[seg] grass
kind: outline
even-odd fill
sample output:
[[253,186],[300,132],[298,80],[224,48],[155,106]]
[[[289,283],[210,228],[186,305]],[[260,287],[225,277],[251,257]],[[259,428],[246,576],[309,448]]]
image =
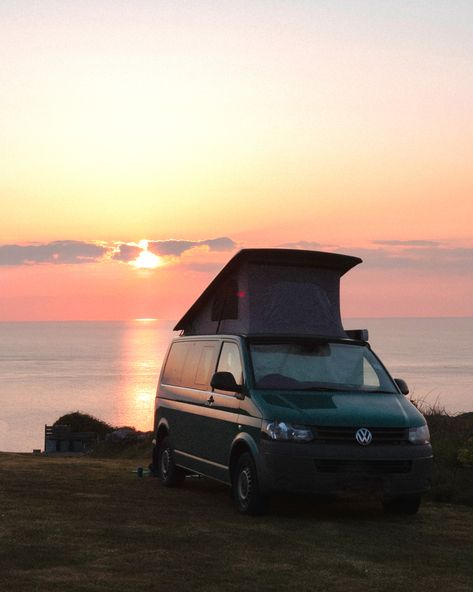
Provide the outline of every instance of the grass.
[[[429,496],[431,500],[465,504],[473,507],[473,412],[454,416],[450,415],[437,403],[429,405],[424,401],[412,401],[422,412],[426,418],[431,432],[434,455],[434,465],[432,487]],[[146,457],[148,465],[151,447],[152,433],[144,434],[142,441],[133,439],[120,441],[107,439],[101,439],[92,455],[97,458],[135,458],[141,456]],[[97,431],[105,425],[108,432],[116,429],[89,415],[78,412],[74,412],[59,419],[56,423],[68,423],[77,431]]]
[[434,590],[470,592],[473,588],[473,508],[428,502],[416,517],[402,518],[384,514],[376,501],[364,500],[315,501],[308,498],[277,498],[270,515],[256,519],[237,515],[232,508],[227,487],[205,480],[189,479],[183,489],[165,490],[155,478],[137,478],[133,471],[137,464],[145,465],[147,460],[115,458],[62,458],[0,453],[0,589],[10,592],[79,591],[165,590],[248,591],[283,590],[353,592],[370,590],[396,592]]

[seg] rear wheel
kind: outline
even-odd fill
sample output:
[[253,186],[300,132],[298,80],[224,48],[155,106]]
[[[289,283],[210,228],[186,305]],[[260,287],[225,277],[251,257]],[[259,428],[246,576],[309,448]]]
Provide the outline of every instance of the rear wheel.
[[241,514],[258,515],[265,513],[268,508],[268,497],[261,495],[259,487],[255,463],[252,457],[249,453],[243,453],[239,458],[237,462],[233,477],[232,490],[234,502],[237,509]]
[[158,474],[164,486],[169,487],[175,487],[181,485],[185,478],[185,474],[184,470],[177,466],[174,459],[174,450],[171,441],[169,437],[165,437],[159,446],[158,455]]
[[384,501],[384,507],[387,512],[395,514],[413,515],[417,513],[419,509],[421,502],[421,495],[418,494],[414,495],[404,496]]

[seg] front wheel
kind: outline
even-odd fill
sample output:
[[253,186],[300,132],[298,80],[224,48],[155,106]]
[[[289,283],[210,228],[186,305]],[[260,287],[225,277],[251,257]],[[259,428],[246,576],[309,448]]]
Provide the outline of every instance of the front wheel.
[[388,500],[384,502],[384,507],[387,512],[395,514],[413,515],[417,513],[419,509],[421,502],[421,495],[417,494],[413,495],[404,496]]
[[184,470],[176,465],[174,459],[174,451],[169,437],[165,437],[159,446],[158,457],[158,475],[165,487],[175,487],[181,485],[185,478],[185,474]]
[[234,473],[232,487],[233,498],[236,508],[240,513],[250,515],[259,515],[265,513],[268,508],[268,498],[260,493],[255,463],[252,457],[249,453],[243,453],[239,458]]

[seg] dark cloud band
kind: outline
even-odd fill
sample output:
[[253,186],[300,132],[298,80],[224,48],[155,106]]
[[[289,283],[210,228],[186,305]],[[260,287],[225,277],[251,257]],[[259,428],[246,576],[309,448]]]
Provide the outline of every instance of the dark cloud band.
[[297,242],[292,242],[286,243],[279,245],[280,248],[297,249],[317,250],[326,246],[324,244],[312,241],[304,241],[302,240]]
[[374,244],[389,246],[400,246],[423,247],[433,247],[433,248],[441,246],[441,243],[437,241],[425,240],[375,240],[371,242]]
[[156,255],[169,256],[179,256],[185,252],[193,248],[205,246],[209,248],[210,251],[228,251],[236,248],[237,244],[231,239],[227,237],[220,237],[220,238],[197,241],[178,240],[150,241],[148,243],[148,250]]
[[[443,246],[435,241],[420,240],[416,241],[385,240],[387,241],[374,241],[375,246],[371,248],[341,248],[332,250],[359,256],[364,260],[363,268],[375,268],[387,270],[420,270],[453,274],[457,273],[466,274],[473,274],[473,248],[455,248]],[[95,242],[65,240],[46,243],[36,243],[24,245],[12,244],[0,245],[0,266],[22,266],[48,264],[84,264],[112,260],[127,263],[136,259],[142,251],[142,247],[135,243],[120,243],[110,244]],[[200,247],[207,247],[209,251],[216,252],[231,251],[239,245],[228,236],[200,241],[178,240],[148,241],[148,250],[158,256],[177,258],[189,250]],[[220,264],[204,260],[196,261],[180,262],[193,271],[212,272],[220,268]],[[283,245],[292,248],[315,248],[319,244],[305,241]]]
[[[142,247],[134,243],[121,243],[110,245],[100,243],[68,240],[45,243],[36,243],[24,245],[12,244],[0,245],[0,266],[14,266],[44,264],[80,264],[97,262],[106,259],[110,259],[122,262],[130,262],[137,258],[142,251]],[[233,250],[237,245],[233,240],[227,237],[196,241],[180,240],[148,241],[148,250],[157,255],[178,257],[190,249],[203,246],[214,252],[227,251]]]
[[81,264],[94,262],[100,260],[108,251],[108,247],[99,244],[88,242],[66,240],[42,244],[18,245],[0,245],[0,265],[10,265],[8,266],[43,264]]
[[112,256],[112,259],[123,262],[129,262],[135,259],[139,255],[142,250],[142,248],[136,245],[134,245],[123,243],[118,246]]
[[[349,253],[363,258],[363,268],[375,268],[387,270],[420,270],[445,274],[473,274],[473,248],[458,248],[442,247],[412,246],[401,250],[390,250],[380,247],[376,248],[352,249]],[[347,249],[341,249],[344,253],[350,251]]]

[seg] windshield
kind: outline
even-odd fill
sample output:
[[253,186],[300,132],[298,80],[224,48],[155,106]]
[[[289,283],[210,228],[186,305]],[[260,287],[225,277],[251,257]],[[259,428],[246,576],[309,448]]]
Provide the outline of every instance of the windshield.
[[250,347],[256,387],[263,389],[304,390],[348,390],[353,391],[397,393],[389,376],[370,349],[362,345],[327,342],[310,342],[302,343],[288,342],[286,343],[251,343]]

